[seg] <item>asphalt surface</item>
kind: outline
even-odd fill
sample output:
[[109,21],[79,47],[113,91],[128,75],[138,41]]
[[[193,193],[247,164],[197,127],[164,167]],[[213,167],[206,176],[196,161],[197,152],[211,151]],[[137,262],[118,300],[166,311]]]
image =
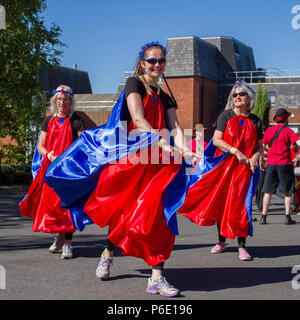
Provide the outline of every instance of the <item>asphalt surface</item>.
[[[109,305],[115,307],[114,300],[117,304],[132,301],[152,301],[156,303],[176,302],[187,305],[189,301],[202,300],[235,300],[239,301],[252,300],[300,300],[300,247],[299,242],[300,216],[292,215],[293,219],[297,221],[296,225],[284,225],[284,209],[283,200],[274,195],[272,199],[267,225],[260,225],[258,221],[254,221],[254,236],[247,239],[247,247],[255,260],[246,262],[238,259],[236,240],[228,240],[226,250],[221,254],[211,254],[210,250],[217,240],[216,227],[199,227],[183,217],[178,216],[180,235],[176,237],[175,247],[170,258],[165,265],[165,276],[170,283],[181,290],[181,296],[170,299],[155,295],[150,295],[145,292],[147,279],[151,273],[150,268],[140,259],[123,256],[117,249],[109,281],[101,281],[95,277],[95,270],[98,264],[100,255],[104,247],[107,229],[101,229],[95,225],[90,225],[82,232],[75,232],[72,243],[74,255],[73,260],[60,260],[60,253],[52,254],[47,251],[53,240],[53,235],[32,232],[32,219],[22,217],[18,210],[18,203],[26,193],[28,186],[0,186],[0,300],[37,300],[41,301],[58,300],[110,301]],[[254,205],[253,218],[259,220],[260,214]]]

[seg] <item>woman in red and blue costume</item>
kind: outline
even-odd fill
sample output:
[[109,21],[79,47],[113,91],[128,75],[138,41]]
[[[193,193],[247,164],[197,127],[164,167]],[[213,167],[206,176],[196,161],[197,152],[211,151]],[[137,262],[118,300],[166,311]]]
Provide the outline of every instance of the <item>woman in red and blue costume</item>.
[[231,90],[225,110],[221,113],[216,122],[216,127],[213,138],[208,145],[204,152],[204,157],[197,166],[192,175],[186,175],[186,193],[180,195],[181,189],[175,186],[179,184],[179,175],[168,188],[168,193],[177,192],[179,201],[177,202],[170,198],[165,204],[165,209],[169,216],[169,220],[173,220],[176,210],[200,226],[208,226],[216,224],[218,228],[219,242],[212,248],[211,253],[220,253],[224,251],[226,238],[233,239],[238,237],[238,251],[240,260],[252,260],[251,256],[245,247],[247,237],[253,234],[253,227],[251,221],[252,199],[259,176],[258,160],[262,151],[262,140],[263,136],[260,118],[251,113],[255,105],[255,93],[249,85],[241,81],[237,81]]
[[[187,148],[183,133],[177,118],[175,101],[159,87],[158,80],[164,73],[166,61],[166,50],[161,44],[154,42],[145,45],[140,52],[134,77],[128,79],[124,90],[114,108],[106,125],[92,130],[86,130],[77,141],[48,169],[46,180],[56,191],[62,199],[64,204],[79,215],[86,215],[95,223],[101,227],[109,226],[108,245],[102,254],[95,276],[108,280],[113,259],[113,251],[115,246],[122,248],[122,254],[141,258],[152,267],[152,277],[148,279],[147,292],[167,296],[176,296],[179,290],[170,285],[162,275],[164,263],[170,256],[174,245],[175,236],[168,226],[164,213],[162,197],[166,188],[177,174],[181,166],[183,156],[190,159],[196,157]],[[172,146],[164,133],[166,129],[175,130],[174,140],[176,147]],[[75,166],[75,158],[79,158]],[[121,121],[127,121],[125,126]]]
[[42,124],[42,128],[37,147],[32,162],[32,174],[34,179],[25,198],[20,202],[19,207],[22,214],[26,217],[34,218],[33,224],[32,228],[34,232],[58,233],[59,235],[48,250],[53,253],[62,250],[62,259],[69,258],[73,256],[71,244],[73,233],[75,229],[69,209],[62,208],[61,201],[53,189],[48,186],[44,180],[45,173],[49,165],[73,143],[85,128],[83,120],[74,112],[75,102],[71,88],[62,84],[54,91],[50,102],[52,115],[45,118]]

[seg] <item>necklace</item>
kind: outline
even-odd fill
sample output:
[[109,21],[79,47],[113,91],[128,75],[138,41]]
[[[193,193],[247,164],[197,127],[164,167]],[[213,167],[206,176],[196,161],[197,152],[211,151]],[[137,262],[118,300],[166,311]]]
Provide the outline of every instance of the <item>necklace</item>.
[[153,87],[157,88],[157,93],[159,96],[160,92],[160,87],[158,84],[157,87],[149,83],[143,75],[140,75],[139,77],[142,81],[146,88],[147,94],[150,94],[151,96],[152,88],[151,90],[150,86]]
[[146,81],[148,85],[157,89],[157,92],[156,92],[159,96],[160,92],[160,86],[158,85],[156,86],[150,83],[146,80]]
[[204,144],[201,140],[201,145],[195,137],[194,141],[195,139],[196,147],[196,154],[201,155],[199,156],[203,156],[204,150]]
[[55,113],[54,116],[56,117],[60,117],[65,118],[63,117],[68,117],[68,115],[60,115],[57,113]]
[[247,110],[246,113],[242,113],[238,112],[238,109],[237,111],[235,107],[233,110],[237,115],[247,116],[245,117],[247,117],[249,113],[248,112]]

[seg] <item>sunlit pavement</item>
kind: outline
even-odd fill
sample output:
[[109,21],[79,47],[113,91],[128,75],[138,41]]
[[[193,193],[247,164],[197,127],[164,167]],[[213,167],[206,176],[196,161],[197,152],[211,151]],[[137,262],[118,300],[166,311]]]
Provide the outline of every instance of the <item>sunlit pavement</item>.
[[273,197],[266,225],[259,225],[260,215],[254,203],[253,218],[254,236],[247,239],[247,247],[254,259],[253,261],[239,261],[236,240],[227,240],[226,250],[221,254],[211,254],[210,250],[217,240],[216,227],[199,227],[183,217],[178,216],[180,235],[176,237],[175,247],[170,258],[165,265],[165,275],[168,281],[181,290],[181,296],[170,299],[155,295],[150,295],[145,292],[147,280],[152,270],[142,260],[124,256],[117,249],[109,281],[101,281],[95,277],[95,271],[106,240],[107,229],[101,229],[95,225],[88,225],[84,231],[75,233],[72,244],[74,256],[73,260],[61,260],[60,253],[52,254],[47,251],[53,240],[53,235],[31,232],[32,220],[21,216],[18,210],[18,202],[25,196],[28,186],[7,187],[0,186],[0,267],[0,300],[115,300],[139,300],[180,301],[186,304],[190,300],[274,300],[298,300],[300,296],[300,236],[300,216],[295,215],[291,217],[297,221],[296,225],[284,225],[284,211],[283,200],[277,197]]

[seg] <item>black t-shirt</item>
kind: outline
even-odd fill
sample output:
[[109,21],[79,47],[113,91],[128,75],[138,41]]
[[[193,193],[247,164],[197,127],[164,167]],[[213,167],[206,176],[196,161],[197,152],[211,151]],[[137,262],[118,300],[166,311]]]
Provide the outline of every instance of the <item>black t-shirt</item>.
[[[135,77],[132,77],[127,80],[125,87],[125,107],[123,113],[121,117],[123,121],[127,121],[128,125],[132,119],[128,109],[127,102],[127,98],[130,93],[137,93],[141,95],[142,100],[146,97],[147,93],[146,89],[143,83],[139,78]],[[167,119],[167,110],[172,108],[176,108],[177,107],[175,103],[171,97],[165,92],[161,89],[160,90],[160,94],[159,94],[163,107],[164,111],[165,119]],[[150,85],[151,90],[157,93],[157,88],[155,87]]]
[[[216,121],[214,125],[215,129],[224,133],[225,131],[228,120],[236,116],[236,114],[232,109],[230,110],[224,110],[219,116]],[[247,117],[251,120],[255,127],[257,131],[259,139],[262,139],[263,137],[263,133],[261,121],[259,117],[251,113]]]
[[[70,122],[72,131],[73,141],[75,141],[78,137],[78,132],[84,131],[86,128],[84,122],[80,116],[79,116],[75,111],[70,119]],[[42,126],[41,130],[47,132],[47,130],[49,122],[52,117],[52,115],[45,118],[42,124]]]

